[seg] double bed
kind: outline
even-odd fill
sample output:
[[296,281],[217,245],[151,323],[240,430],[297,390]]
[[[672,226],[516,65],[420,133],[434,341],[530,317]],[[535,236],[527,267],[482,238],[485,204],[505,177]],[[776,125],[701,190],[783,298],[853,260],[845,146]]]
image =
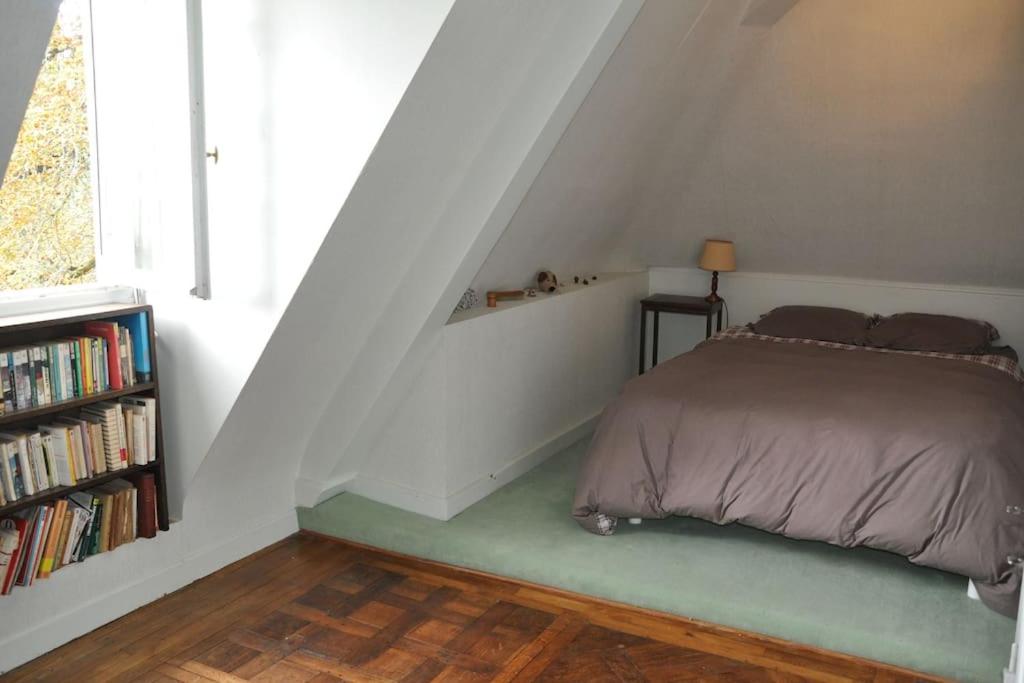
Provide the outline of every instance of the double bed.
[[913,562],[970,577],[986,605],[1009,616],[1015,613],[1020,586],[1019,555],[1024,553],[1024,381],[1014,353],[988,346],[965,353],[872,346],[867,339],[814,339],[828,334],[785,336],[761,333],[755,328],[728,328],[697,347],[628,382],[620,396],[604,411],[579,474],[572,514],[585,529],[598,534],[612,534],[620,518],[660,518],[681,514],[723,524],[736,522],[793,538],[821,541],[847,547],[863,545],[900,554]]

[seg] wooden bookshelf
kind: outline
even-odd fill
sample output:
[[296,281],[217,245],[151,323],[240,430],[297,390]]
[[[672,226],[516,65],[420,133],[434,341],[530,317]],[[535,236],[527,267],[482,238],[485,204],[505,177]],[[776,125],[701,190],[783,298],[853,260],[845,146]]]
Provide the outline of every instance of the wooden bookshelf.
[[138,394],[151,395],[155,385],[151,382],[138,384],[119,390],[93,394],[86,397],[56,402],[48,405],[19,410],[0,416],[0,427],[20,424],[24,422],[43,419],[50,415],[57,415],[71,411],[93,403],[109,400],[115,400],[119,397]]
[[30,496],[25,496],[0,507],[0,519],[25,509],[55,501],[77,491],[87,490],[117,479],[131,479],[144,472],[154,473],[157,495],[157,519],[159,531],[169,530],[166,477],[156,345],[155,325],[152,307],[147,305],[109,305],[38,314],[0,318],[0,348],[8,349],[81,334],[85,323],[143,311],[147,312],[151,373],[151,381],[137,384],[119,390],[102,392],[72,399],[10,412],[0,415],[0,430],[32,427],[64,414],[75,415],[83,406],[131,395],[149,396],[157,399],[156,439],[157,453],[153,461],[144,465],[134,465],[121,470],[107,472],[91,478],[79,480],[76,485],[52,488]]

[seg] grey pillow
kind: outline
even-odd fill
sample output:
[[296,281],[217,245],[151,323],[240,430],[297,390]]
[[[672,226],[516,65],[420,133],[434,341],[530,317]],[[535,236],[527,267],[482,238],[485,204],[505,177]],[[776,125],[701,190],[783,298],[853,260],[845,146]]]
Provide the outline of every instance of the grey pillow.
[[827,307],[791,305],[779,307],[762,316],[758,321],[750,325],[751,329],[758,334],[772,336],[837,342],[847,344],[861,345],[865,343],[869,327],[874,319],[864,314],[844,309]]
[[903,350],[924,351],[963,354],[978,354],[987,352],[991,347],[991,342],[999,337],[998,331],[987,322],[945,315],[914,313],[902,313],[883,318],[869,331],[867,342],[870,346]]

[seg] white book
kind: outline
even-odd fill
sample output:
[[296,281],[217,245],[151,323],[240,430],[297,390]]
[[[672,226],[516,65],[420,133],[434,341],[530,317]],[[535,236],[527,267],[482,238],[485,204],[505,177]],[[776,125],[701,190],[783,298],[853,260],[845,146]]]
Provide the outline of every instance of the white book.
[[127,396],[120,399],[122,403],[144,407],[146,416],[147,436],[147,449],[148,461],[153,462],[156,458],[157,452],[156,424],[157,420],[156,407],[156,399],[152,397],[132,396]]
[[53,447],[53,439],[52,435],[45,433],[39,433],[40,442],[50,482],[51,489],[60,485],[58,478],[56,462],[54,458]]
[[92,422],[100,423],[102,429],[106,462],[108,471],[116,471],[124,467],[120,452],[120,443],[116,413],[120,411],[116,408],[103,407],[99,404],[93,404],[83,409],[82,418]]
[[73,455],[70,451],[70,444],[69,429],[62,425],[41,425],[40,431],[51,436],[53,454],[59,485],[64,486],[72,486],[76,484],[76,480],[73,459]]
[[147,417],[144,408],[138,408],[131,411],[133,433],[134,457],[134,463],[138,465],[146,465],[150,460],[148,453],[148,440]]
[[126,423],[121,405],[118,403],[108,401],[105,401],[94,404],[92,406],[105,411],[113,409],[115,433],[121,461],[121,468],[127,467],[129,463],[127,433]]
[[11,351],[14,364],[15,378],[15,390],[16,408],[20,410],[24,409],[28,409],[32,407],[31,395],[31,379],[30,374],[32,370],[29,360],[29,354],[28,349],[18,349],[12,352]]
[[9,371],[9,361],[8,352],[4,351],[0,351],[0,388],[2,388],[3,394],[0,398],[0,414],[13,411],[14,407],[13,400],[13,388],[11,385],[11,374]]
[[82,419],[59,417],[56,422],[66,425],[71,428],[72,432],[76,458],[76,464],[82,466],[90,478],[101,472],[95,467],[97,458],[93,455],[88,430],[89,423]]
[[7,443],[0,443],[0,478],[4,489],[5,497],[8,502],[13,502],[19,498],[15,488],[14,478],[16,469],[11,466],[10,451]]
[[77,478],[90,478],[92,475],[91,469],[85,459],[84,448],[81,437],[80,430],[74,425],[59,420],[59,422],[68,428],[68,434],[70,438],[71,449],[71,453]]
[[52,379],[52,370],[50,364],[48,347],[44,346],[39,346],[37,350],[41,364],[43,384],[40,401],[44,406],[53,403]]
[[71,399],[75,396],[75,386],[72,368],[71,357],[71,349],[70,342],[61,342],[58,346],[62,371],[62,377],[64,384],[63,393],[66,400]]
[[10,452],[16,453],[18,467],[20,471],[22,484],[25,495],[33,495],[39,490],[36,486],[36,474],[34,471],[34,465],[29,456],[27,445],[27,440],[17,434],[7,433],[0,433],[0,441],[4,442],[5,447],[10,449]]
[[69,551],[73,541],[80,527],[80,517],[75,509],[71,507],[72,515],[70,521],[69,531],[67,535],[67,540],[63,549],[63,555],[56,559],[55,568],[59,562],[60,567],[69,564],[70,555]]
[[42,444],[42,438],[38,432],[26,434],[27,444],[29,455],[35,466],[35,470],[38,474],[37,485],[37,489],[44,490],[50,488],[54,485],[51,481],[50,476],[50,470],[48,466]]
[[108,469],[105,448],[103,438],[102,425],[94,422],[84,421],[87,426],[87,431],[89,435],[90,444],[93,453],[95,470],[97,474],[105,473]]

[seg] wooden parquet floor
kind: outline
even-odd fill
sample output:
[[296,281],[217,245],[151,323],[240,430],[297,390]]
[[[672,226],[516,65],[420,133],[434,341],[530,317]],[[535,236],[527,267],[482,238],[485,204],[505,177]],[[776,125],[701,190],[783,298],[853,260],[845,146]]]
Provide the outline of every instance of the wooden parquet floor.
[[667,615],[356,546],[301,533],[111,623],[7,674],[4,681],[229,681],[401,683],[502,681],[656,682],[669,681],[904,681],[936,679],[846,656]]

